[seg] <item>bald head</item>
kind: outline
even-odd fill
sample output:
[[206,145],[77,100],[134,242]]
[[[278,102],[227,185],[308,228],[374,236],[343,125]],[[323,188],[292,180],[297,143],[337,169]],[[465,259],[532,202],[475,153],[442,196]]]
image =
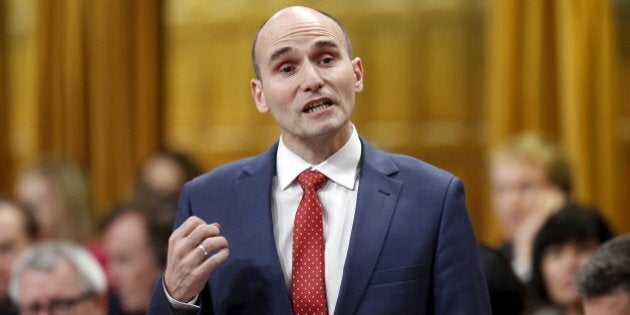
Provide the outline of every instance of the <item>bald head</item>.
[[266,21],[261,26],[257,31],[254,37],[252,47],[251,54],[252,62],[257,79],[261,79],[259,63],[259,57],[257,53],[259,49],[259,42],[263,40],[274,33],[274,28],[277,26],[289,21],[302,20],[306,21],[333,22],[333,27],[342,33],[345,41],[347,54],[350,59],[352,56],[352,47],[351,42],[346,30],[338,19],[324,12],[310,8],[301,6],[292,6],[280,10],[273,15]]

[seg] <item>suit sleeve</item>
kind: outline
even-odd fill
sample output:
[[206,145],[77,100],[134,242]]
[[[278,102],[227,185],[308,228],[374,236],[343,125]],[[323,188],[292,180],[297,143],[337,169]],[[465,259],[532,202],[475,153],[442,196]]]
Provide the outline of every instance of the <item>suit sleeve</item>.
[[157,280],[154,286],[152,294],[147,310],[147,315],[194,315],[199,312],[196,310],[177,310],[172,307],[167,297],[163,288],[163,278],[161,275]]
[[[159,276],[155,284],[147,310],[147,315],[194,315],[200,313],[198,310],[186,310],[174,309],[168,299],[164,290],[163,283],[163,276]],[[189,193],[190,187],[190,182],[185,184],[182,190],[178,205],[178,211],[174,225],[174,229],[178,228],[184,221],[192,215]],[[206,286],[200,294],[199,298],[203,310],[203,314],[212,314],[211,307],[203,308],[204,305],[211,305],[209,291],[206,283]]]
[[435,314],[491,314],[490,302],[486,283],[478,255],[477,244],[466,207],[463,186],[460,180],[454,177],[451,181],[444,199],[442,213],[439,226],[434,274],[434,300]]

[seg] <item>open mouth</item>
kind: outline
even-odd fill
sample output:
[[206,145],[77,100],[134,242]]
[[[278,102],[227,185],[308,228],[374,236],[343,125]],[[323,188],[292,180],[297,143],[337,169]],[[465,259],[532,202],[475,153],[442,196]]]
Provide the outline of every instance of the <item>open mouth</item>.
[[303,112],[306,113],[315,113],[320,112],[333,105],[333,102],[329,99],[322,99],[309,104],[304,108]]

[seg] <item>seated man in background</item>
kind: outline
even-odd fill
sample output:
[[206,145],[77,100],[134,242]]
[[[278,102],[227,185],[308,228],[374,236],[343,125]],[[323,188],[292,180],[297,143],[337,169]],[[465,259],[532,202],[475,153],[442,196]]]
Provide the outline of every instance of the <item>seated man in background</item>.
[[625,315],[630,314],[630,234],[626,234],[617,237],[607,242],[601,246],[579,272],[577,278],[578,288],[582,299],[584,310],[586,315]]
[[39,314],[41,313],[58,314],[105,315],[107,310],[106,297],[107,284],[105,274],[96,259],[87,251],[83,248],[67,242],[45,242],[29,248],[18,258],[12,270],[9,291],[11,298],[19,306],[21,315]]
[[146,310],[155,280],[163,272],[166,261],[166,252],[176,210],[175,206],[165,201],[156,201],[150,202],[146,199],[141,203],[132,203],[124,205],[115,210],[106,222],[103,235],[103,243],[107,259],[111,293],[109,301],[109,315],[146,314]]
[[38,234],[38,227],[32,213],[28,211],[21,205],[11,200],[0,198],[0,315],[18,314],[17,307],[11,303],[8,293],[8,289],[11,267],[16,258],[32,243],[36,241]]

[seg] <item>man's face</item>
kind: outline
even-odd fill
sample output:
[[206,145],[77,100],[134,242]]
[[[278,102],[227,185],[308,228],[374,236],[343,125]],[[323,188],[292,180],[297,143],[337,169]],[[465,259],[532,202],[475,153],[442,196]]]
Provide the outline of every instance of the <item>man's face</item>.
[[329,139],[342,134],[348,134],[351,130],[349,121],[354,107],[356,93],[362,91],[362,66],[359,58],[351,60],[347,50],[347,43],[342,30],[333,20],[311,9],[298,7],[292,7],[281,11],[272,17],[260,31],[255,49],[261,77],[251,81],[252,92],[258,109],[261,113],[271,112],[283,131],[283,136],[286,142],[320,139]]
[[15,206],[9,203],[0,203],[0,301],[4,301],[8,299],[8,293],[7,291],[11,267],[14,261],[19,255],[30,243],[27,233],[24,220],[19,211]]
[[128,312],[142,312],[146,310],[155,280],[162,270],[158,264],[148,244],[148,239],[144,220],[138,213],[126,213],[117,218],[107,227],[104,237],[104,245],[108,262],[108,271],[112,287],[118,293],[123,309]]
[[583,306],[585,315],[625,315],[630,314],[630,292],[620,289],[614,291],[611,293],[600,297],[583,300]]
[[66,261],[61,261],[51,270],[40,270],[28,269],[24,270],[20,279],[21,285],[19,306],[21,310],[21,315],[42,314],[73,315],[104,315],[106,306],[102,297],[95,295],[89,295],[83,290],[79,276],[76,270],[71,264]]
[[160,196],[167,198],[175,197],[179,194],[181,187],[186,181],[183,169],[172,159],[162,156],[155,156],[148,161],[142,170],[141,179],[146,187],[153,193],[156,193]]

